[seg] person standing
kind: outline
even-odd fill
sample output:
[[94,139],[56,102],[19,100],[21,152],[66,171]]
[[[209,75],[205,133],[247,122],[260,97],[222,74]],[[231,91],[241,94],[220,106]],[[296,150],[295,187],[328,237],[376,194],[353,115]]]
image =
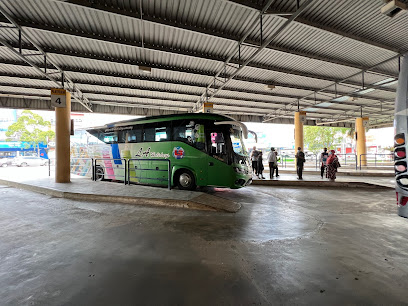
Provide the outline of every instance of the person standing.
[[278,170],[278,162],[280,161],[280,157],[278,160],[278,152],[274,150],[275,155],[276,159],[275,163],[274,164],[274,170],[276,170],[276,177],[279,177]]
[[329,154],[327,151],[327,148],[324,148],[324,151],[322,152],[320,156],[321,172],[321,177],[323,180],[323,175],[326,168],[326,164]]
[[258,170],[258,165],[257,160],[258,162],[259,151],[256,150],[256,146],[254,146],[252,151],[250,155],[250,157],[252,164],[252,170],[255,175],[258,175],[257,168]]
[[270,178],[271,180],[274,175],[274,172],[276,168],[276,177],[280,176],[278,175],[277,158],[277,153],[274,148],[273,146],[268,154],[268,161],[270,172]]
[[335,181],[336,177],[337,170],[340,166],[337,155],[335,155],[335,150],[331,150],[331,152],[327,160],[327,176],[331,181]]
[[261,179],[265,179],[265,177],[263,177],[263,172],[264,168],[263,163],[263,158],[262,151],[257,151],[259,152],[258,156],[257,165],[257,169],[258,177]]
[[298,147],[298,150],[296,156],[295,154],[296,159],[296,163],[298,179],[301,180],[303,179],[302,175],[304,163],[305,161],[305,155],[303,151],[301,151],[301,147]]

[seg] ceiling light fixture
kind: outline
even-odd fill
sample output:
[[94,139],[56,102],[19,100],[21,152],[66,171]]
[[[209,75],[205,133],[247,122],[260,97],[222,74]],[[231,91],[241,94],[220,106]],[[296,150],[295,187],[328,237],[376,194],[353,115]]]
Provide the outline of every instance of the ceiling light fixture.
[[382,7],[381,9],[381,13],[386,15],[390,17],[394,17],[397,14],[403,10],[407,10],[408,9],[408,5],[403,1],[399,0],[382,0],[387,3],[387,4]]
[[139,70],[144,73],[149,74],[150,74],[152,69],[150,68],[152,67],[143,66],[139,66]]

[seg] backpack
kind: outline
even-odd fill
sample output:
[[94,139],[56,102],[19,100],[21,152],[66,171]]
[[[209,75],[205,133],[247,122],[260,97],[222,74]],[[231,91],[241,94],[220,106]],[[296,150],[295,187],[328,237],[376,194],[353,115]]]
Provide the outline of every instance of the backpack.
[[341,167],[340,163],[339,163],[338,159],[335,159],[333,163],[333,165],[336,169]]

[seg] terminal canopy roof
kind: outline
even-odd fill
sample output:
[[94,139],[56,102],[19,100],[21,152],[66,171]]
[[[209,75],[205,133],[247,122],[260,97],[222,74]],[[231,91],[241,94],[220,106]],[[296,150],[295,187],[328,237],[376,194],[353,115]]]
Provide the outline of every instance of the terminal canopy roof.
[[249,0],[142,0],[138,1],[120,0],[1,0],[0,5],[0,107],[42,109],[52,109],[50,101],[50,88],[65,86],[74,95],[72,111],[146,115],[156,115],[199,111],[205,101],[214,102],[214,112],[234,117],[242,121],[281,123],[293,123],[294,111],[307,111],[307,124],[314,125],[351,126],[357,116],[370,117],[370,127],[392,125],[400,59],[408,50],[408,11],[403,9],[392,18],[380,12],[385,3],[381,0]]

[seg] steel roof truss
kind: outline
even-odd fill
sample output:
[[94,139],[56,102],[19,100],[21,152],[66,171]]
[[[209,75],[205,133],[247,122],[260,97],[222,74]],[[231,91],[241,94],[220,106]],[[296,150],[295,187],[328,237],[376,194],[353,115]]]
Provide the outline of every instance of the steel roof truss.
[[[68,78],[64,77],[64,71],[56,64],[51,60],[47,58],[47,53],[34,41],[30,37],[22,27],[12,18],[8,14],[1,6],[0,9],[0,13],[7,18],[10,23],[18,30],[18,36],[19,44],[18,51],[13,48],[9,43],[2,39],[0,39],[0,43],[6,47],[17,56],[25,62],[31,66],[38,72],[54,83],[60,88],[64,88],[71,92],[73,98],[91,112],[92,112],[91,106],[89,102],[83,95],[76,87],[74,83]],[[30,43],[38,54],[24,54],[22,47],[22,39],[23,37]],[[43,56],[45,66],[44,71],[34,62],[28,57],[35,55]],[[60,76],[61,82],[56,78],[54,76],[55,72],[51,74],[47,72],[47,64],[51,65],[53,69],[57,70]]]

